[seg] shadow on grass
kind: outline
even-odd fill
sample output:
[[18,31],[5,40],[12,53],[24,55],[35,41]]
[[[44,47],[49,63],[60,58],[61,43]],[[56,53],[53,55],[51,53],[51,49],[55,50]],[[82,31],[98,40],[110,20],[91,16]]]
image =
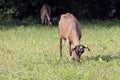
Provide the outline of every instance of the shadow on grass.
[[113,60],[118,59],[120,60],[120,52],[116,53],[119,55],[117,56],[105,55],[91,56],[93,57],[84,56],[86,57],[82,58],[82,61],[87,61],[92,60],[99,61],[103,61],[108,62]]
[[37,24],[39,23],[35,21],[33,22],[34,21],[23,20],[19,21],[21,20],[3,20],[5,21],[0,21],[0,29],[3,30],[1,29],[8,30],[9,29],[18,27],[22,26],[27,27],[31,25]]
[[[40,27],[57,27],[58,26],[58,22],[54,22],[56,23],[52,26],[46,25],[42,25],[39,20],[40,19],[26,19],[21,21],[19,20],[5,20],[1,21],[0,19],[0,29],[3,30],[1,29],[7,30],[12,28],[21,27],[19,26],[27,27],[34,26],[39,28]],[[97,26],[98,27],[102,27],[109,28],[114,26],[119,27],[120,27],[120,20],[114,19],[116,20],[104,20],[106,21],[99,20],[85,21],[80,21],[80,23],[83,27],[84,25],[86,29],[86,27],[95,28]]]
[[33,26],[37,28],[39,28],[44,27],[42,28],[47,27],[57,27],[59,25],[55,24],[51,26],[46,24],[47,25],[44,25],[37,21],[9,21],[7,22],[0,22],[0,30],[7,30],[19,27],[24,27],[25,28],[29,27],[33,27]]
[[95,28],[104,28],[102,27],[107,28],[116,27],[120,27],[120,20],[116,19],[112,19],[114,20],[98,20],[84,21],[80,21],[81,25],[84,26],[83,28],[87,28],[85,27],[90,28],[89,27],[94,29]]

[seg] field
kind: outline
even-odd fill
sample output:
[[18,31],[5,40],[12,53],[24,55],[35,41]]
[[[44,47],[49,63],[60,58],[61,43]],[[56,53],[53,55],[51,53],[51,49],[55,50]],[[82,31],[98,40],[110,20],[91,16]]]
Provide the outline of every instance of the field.
[[83,35],[82,38],[80,42],[81,44],[86,45],[91,49],[91,52],[87,51],[82,55],[80,62],[75,62],[71,60],[69,60],[67,53],[67,47],[66,42],[63,42],[63,56],[60,60],[59,55],[59,44],[58,27],[57,25],[53,26],[45,26],[41,25],[38,23],[20,24],[16,23],[17,24],[8,23],[10,24],[5,24],[5,23],[0,25],[0,80],[120,80],[120,21],[116,20],[108,21],[102,21],[96,20],[94,21],[80,21],[81,23],[81,30]]

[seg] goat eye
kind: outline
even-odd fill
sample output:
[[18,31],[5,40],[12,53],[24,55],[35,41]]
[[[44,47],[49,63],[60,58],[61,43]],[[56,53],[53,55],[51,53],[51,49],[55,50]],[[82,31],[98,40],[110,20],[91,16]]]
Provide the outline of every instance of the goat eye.
[[76,53],[80,53],[81,52],[78,48],[78,50],[76,50]]
[[81,53],[84,53],[84,50],[82,50]]

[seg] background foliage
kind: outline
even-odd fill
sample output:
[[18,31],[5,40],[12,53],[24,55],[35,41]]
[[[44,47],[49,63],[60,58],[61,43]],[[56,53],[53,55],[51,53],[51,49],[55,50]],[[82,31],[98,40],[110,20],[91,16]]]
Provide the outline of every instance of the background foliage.
[[80,19],[104,19],[119,18],[120,20],[120,0],[0,0],[0,19],[5,19],[7,16],[7,18],[22,19],[26,18],[30,16],[35,18],[39,18],[39,13],[41,6],[45,3],[49,3],[47,4],[51,5],[52,9],[53,17],[57,17],[62,14],[66,12],[70,12],[72,13]]

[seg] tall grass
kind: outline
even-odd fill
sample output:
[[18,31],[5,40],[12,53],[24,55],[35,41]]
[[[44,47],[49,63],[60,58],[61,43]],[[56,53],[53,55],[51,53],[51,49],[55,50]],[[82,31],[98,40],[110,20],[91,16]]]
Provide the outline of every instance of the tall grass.
[[15,25],[4,24],[0,25],[0,80],[118,80],[120,79],[119,74],[120,76],[120,22],[118,21],[101,21],[97,20],[99,21],[90,21],[92,22],[85,21],[81,21],[81,30],[83,35],[80,43],[88,46],[91,50],[91,52],[86,51],[82,56],[80,62],[75,62],[71,60],[68,59],[67,49],[68,51],[65,41],[63,44],[63,56],[60,60],[59,55],[59,43],[58,30],[58,26],[45,26],[38,24],[31,24],[25,25],[19,24],[21,25],[13,24]]

